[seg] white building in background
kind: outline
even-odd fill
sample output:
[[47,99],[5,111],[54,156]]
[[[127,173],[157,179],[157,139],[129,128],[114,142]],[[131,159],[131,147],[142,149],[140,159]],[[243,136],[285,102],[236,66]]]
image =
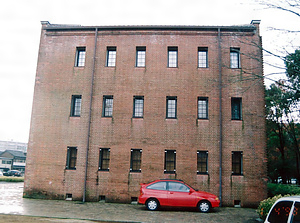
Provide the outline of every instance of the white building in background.
[[27,153],[27,143],[17,142],[10,140],[12,141],[0,141],[0,152],[2,152],[6,150],[11,150],[20,151],[24,153]]

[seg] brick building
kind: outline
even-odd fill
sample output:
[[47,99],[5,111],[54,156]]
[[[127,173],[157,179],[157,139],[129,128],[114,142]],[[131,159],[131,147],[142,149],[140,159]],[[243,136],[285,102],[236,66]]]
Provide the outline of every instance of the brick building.
[[225,206],[253,206],[266,197],[266,166],[263,69],[262,63],[261,40],[259,33],[259,21],[255,20],[248,25],[232,26],[88,26],[55,25],[43,21],[37,69],[27,161],[24,192],[26,196],[41,195],[51,198],[90,201],[128,202],[136,200],[139,195],[140,183],[162,178],[178,178],[201,190],[207,191],[218,195]]

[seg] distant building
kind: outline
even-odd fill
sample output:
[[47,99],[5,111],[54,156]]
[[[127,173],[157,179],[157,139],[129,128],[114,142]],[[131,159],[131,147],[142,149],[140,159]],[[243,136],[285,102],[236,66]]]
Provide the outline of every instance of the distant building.
[[12,165],[13,161],[12,158],[2,157],[1,156],[1,152],[0,155],[0,170],[1,172],[5,172],[12,169]]
[[0,141],[0,153],[1,151],[10,150],[14,150],[21,151],[25,153],[27,152],[27,143],[18,142],[12,141]]
[[201,190],[213,193],[219,196],[224,206],[255,206],[267,196],[266,177],[266,161],[265,110],[261,38],[259,32],[259,21],[254,20],[251,24],[236,26],[89,26],[53,25],[48,22],[42,22],[42,27],[35,85],[24,189],[26,195],[42,194],[50,198],[90,201],[128,202],[135,201],[139,195],[140,183],[165,178],[178,178]]
[[22,172],[26,171],[25,170],[26,164],[26,155],[24,152],[13,150],[7,150],[3,152],[0,152],[0,169],[7,171],[7,167],[10,170],[18,170]]

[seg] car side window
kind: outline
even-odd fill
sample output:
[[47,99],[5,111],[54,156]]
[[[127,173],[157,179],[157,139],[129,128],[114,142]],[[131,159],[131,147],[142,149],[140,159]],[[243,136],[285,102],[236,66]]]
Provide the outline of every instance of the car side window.
[[169,182],[169,186],[168,184],[169,188],[168,186],[169,191],[184,192],[189,192],[190,190],[190,188],[185,185],[181,183],[173,182]]
[[162,190],[166,190],[166,182],[159,182],[152,184],[148,186],[147,185],[147,189]]
[[293,202],[291,201],[281,201],[276,204],[271,211],[270,216],[269,214],[268,221],[271,223],[280,223],[287,222],[291,209]]
[[300,202],[295,202],[294,207],[292,218],[292,221],[290,222],[295,223],[300,223]]

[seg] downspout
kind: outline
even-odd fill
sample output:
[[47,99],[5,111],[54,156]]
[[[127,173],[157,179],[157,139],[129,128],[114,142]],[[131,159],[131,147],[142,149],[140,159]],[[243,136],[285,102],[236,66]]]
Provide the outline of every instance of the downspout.
[[222,57],[221,52],[222,54],[221,47],[221,30],[222,29],[218,28],[218,48],[219,66],[219,121],[220,125],[219,132],[219,192],[220,206],[222,206],[222,150],[223,144],[222,139],[223,141],[223,137],[222,135],[223,131],[222,120],[223,122],[222,115]]
[[96,58],[97,42],[98,32],[98,28],[95,28],[95,34],[94,47],[94,51],[92,69],[91,85],[90,90],[90,101],[88,123],[88,132],[87,141],[86,156],[85,171],[84,180],[84,184],[83,197],[82,202],[84,203],[86,199],[86,195],[87,179],[88,161],[89,150],[90,144],[91,127],[92,115],[92,111],[93,93],[94,84],[95,68]]

